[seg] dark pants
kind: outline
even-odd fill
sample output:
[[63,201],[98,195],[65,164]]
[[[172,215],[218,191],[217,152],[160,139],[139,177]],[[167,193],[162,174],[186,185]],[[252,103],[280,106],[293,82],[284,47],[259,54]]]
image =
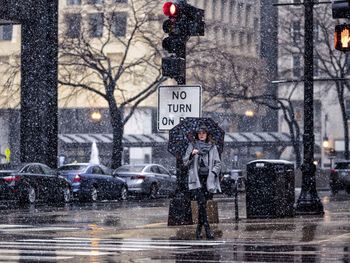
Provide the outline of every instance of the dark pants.
[[196,189],[192,190],[192,195],[193,193],[194,198],[197,202],[198,206],[198,226],[200,229],[203,225],[206,228],[210,227],[209,226],[206,207],[207,203],[207,199],[208,200],[210,196],[206,189],[202,188],[198,188],[200,189]]

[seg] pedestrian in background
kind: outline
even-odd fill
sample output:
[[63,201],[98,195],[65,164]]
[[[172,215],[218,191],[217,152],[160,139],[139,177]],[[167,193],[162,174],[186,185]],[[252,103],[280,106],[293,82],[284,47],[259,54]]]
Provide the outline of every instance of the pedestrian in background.
[[202,125],[196,132],[195,141],[188,146],[183,160],[185,166],[188,167],[188,183],[189,189],[197,202],[198,206],[198,223],[196,231],[196,239],[201,239],[202,228],[204,225],[207,239],[215,239],[209,225],[206,206],[208,199],[212,199],[212,195],[218,191],[221,192],[219,177],[221,169],[221,163],[219,154],[216,145],[211,141],[211,137],[206,126]]

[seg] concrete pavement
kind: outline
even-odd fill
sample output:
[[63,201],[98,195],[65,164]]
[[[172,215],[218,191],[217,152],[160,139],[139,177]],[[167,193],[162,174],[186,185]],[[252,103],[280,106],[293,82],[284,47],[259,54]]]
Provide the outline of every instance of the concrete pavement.
[[[222,242],[220,246],[216,247],[215,251],[220,250],[220,257],[218,261],[223,262],[239,261],[280,262],[286,261],[291,262],[350,262],[350,196],[343,192],[332,198],[327,190],[319,193],[325,212],[323,216],[297,216],[290,218],[262,219],[247,219],[245,215],[245,205],[244,194],[239,194],[239,212],[240,218],[238,223],[235,219],[234,210],[234,203],[232,198],[220,197],[216,198],[219,206],[219,224],[211,224],[216,237],[215,242]],[[112,236],[117,238],[128,239],[140,238],[154,240],[194,240],[195,226],[167,226],[166,217],[158,222],[141,226],[134,229],[125,229]],[[196,255],[191,258],[195,262],[203,262]],[[218,260],[209,258],[205,261],[215,262]],[[298,190],[295,197],[299,196]],[[162,211],[162,215],[167,214]]]
[[[239,212],[240,220],[236,223],[233,199],[222,196],[217,196],[220,223],[211,225],[216,235],[216,240],[194,240],[195,225],[174,227],[167,226],[169,199],[119,201],[88,204],[71,204],[60,207],[40,205],[23,208],[0,208],[0,262],[153,262],[157,263],[214,262],[350,262],[350,196],[343,192],[333,198],[328,191],[319,192],[325,211],[324,216],[301,216],[289,218],[265,219],[247,219],[245,213],[245,193],[239,193]],[[296,197],[300,196],[297,190]]]

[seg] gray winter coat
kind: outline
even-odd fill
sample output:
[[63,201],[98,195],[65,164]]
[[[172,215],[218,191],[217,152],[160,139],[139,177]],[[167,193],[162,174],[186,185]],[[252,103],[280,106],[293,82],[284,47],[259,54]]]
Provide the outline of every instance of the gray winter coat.
[[[211,193],[216,193],[217,191],[221,192],[219,177],[221,169],[221,163],[216,145],[213,144],[209,151],[209,157],[204,155],[203,159],[208,161],[209,172],[207,180],[207,190]],[[189,190],[197,189],[201,187],[201,186],[198,174],[199,163],[198,160],[198,154],[194,155],[191,159],[191,154],[194,148],[193,144],[189,144],[189,145],[183,158],[184,165],[188,167],[188,182]]]

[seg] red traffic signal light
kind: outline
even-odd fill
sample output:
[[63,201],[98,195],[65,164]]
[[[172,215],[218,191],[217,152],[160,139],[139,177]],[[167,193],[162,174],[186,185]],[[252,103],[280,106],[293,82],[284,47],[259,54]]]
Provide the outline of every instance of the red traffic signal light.
[[345,52],[350,51],[350,25],[348,24],[344,24],[340,25],[336,25],[335,30],[334,37],[334,41],[335,49]]
[[178,15],[179,11],[179,6],[171,2],[166,2],[163,6],[163,12],[166,16],[170,17],[174,17]]

